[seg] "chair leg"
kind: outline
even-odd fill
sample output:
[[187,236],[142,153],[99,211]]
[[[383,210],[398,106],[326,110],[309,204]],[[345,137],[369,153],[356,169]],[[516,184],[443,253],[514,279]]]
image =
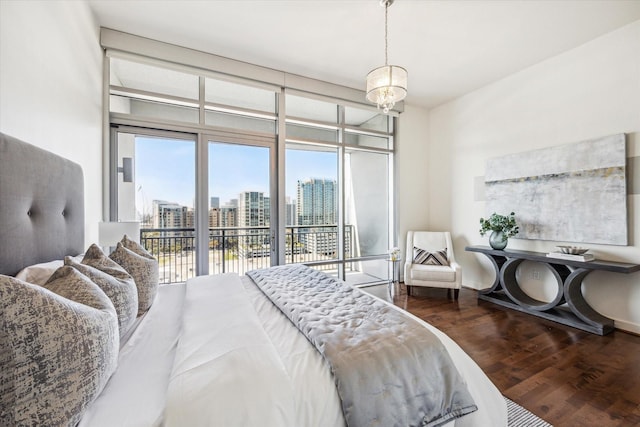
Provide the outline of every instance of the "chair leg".
[[409,296],[411,296],[411,286],[407,285],[405,285],[406,287],[408,297]]
[[459,294],[459,289],[454,289],[454,300],[458,300]]

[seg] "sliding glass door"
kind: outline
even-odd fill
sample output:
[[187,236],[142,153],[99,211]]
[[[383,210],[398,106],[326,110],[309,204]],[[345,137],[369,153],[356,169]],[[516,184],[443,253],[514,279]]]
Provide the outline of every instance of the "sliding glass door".
[[276,215],[270,189],[272,180],[271,173],[272,145],[251,145],[208,141],[208,208],[209,274],[234,272],[242,274],[251,269],[270,267],[275,256],[275,232],[271,218]]
[[139,221],[141,225],[140,243],[158,259],[160,266],[160,283],[180,282],[195,276],[196,245],[195,222],[196,213],[195,176],[196,141],[192,135],[150,131],[142,133],[124,129],[114,132],[116,150],[112,153],[115,172],[112,176],[112,183],[117,190],[116,204],[112,203],[112,221]]

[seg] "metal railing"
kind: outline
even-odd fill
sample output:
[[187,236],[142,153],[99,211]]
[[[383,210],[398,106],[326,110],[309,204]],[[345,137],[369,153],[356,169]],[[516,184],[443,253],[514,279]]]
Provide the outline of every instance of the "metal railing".
[[[271,263],[271,240],[269,227],[224,227],[209,229],[208,255],[209,261],[209,274],[231,272],[242,274],[253,269],[270,267]],[[195,263],[195,228],[143,228],[140,232],[140,243],[159,261],[160,271],[160,283],[170,283],[181,282],[196,276]],[[315,225],[313,226],[286,226],[285,244],[285,259],[287,264],[296,263],[323,263],[338,259],[338,225]],[[345,229],[345,253],[347,259],[356,256],[353,226],[347,225]]]

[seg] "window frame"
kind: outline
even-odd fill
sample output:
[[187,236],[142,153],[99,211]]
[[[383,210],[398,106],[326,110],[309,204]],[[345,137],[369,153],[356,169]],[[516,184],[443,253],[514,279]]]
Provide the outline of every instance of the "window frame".
[[[104,105],[105,127],[109,129],[105,151],[109,156],[108,165],[105,169],[107,193],[104,218],[113,220],[117,214],[117,186],[114,177],[116,166],[114,162],[114,129],[136,129],[145,134],[170,135],[175,133],[192,135],[196,140],[196,227],[208,226],[207,209],[202,209],[207,202],[208,140],[270,147],[271,188],[271,209],[272,249],[272,265],[285,264],[286,236],[285,152],[287,143],[302,143],[337,148],[338,158],[338,259],[316,264],[338,264],[338,276],[345,279],[345,263],[384,258],[389,254],[354,258],[346,258],[344,237],[345,201],[344,186],[345,169],[344,158],[346,150],[355,150],[388,155],[389,228],[388,240],[393,246],[397,246],[397,203],[395,191],[395,132],[397,113],[393,112],[387,116],[388,132],[360,127],[345,123],[345,108],[354,108],[381,114],[374,106],[366,104],[273,84],[268,81],[249,80],[239,76],[233,76],[211,69],[202,69],[127,52],[106,49],[104,72]],[[109,58],[138,62],[196,75],[199,81],[199,100],[193,100],[111,85]],[[205,79],[217,79],[274,91],[275,113],[208,102],[205,95]],[[191,108],[197,103],[199,122],[195,123],[166,120],[111,111],[111,94],[166,100],[168,104],[183,105],[187,100]],[[286,115],[286,99],[288,95],[336,104],[336,122],[331,122]],[[206,112],[213,110],[248,117],[273,120],[275,133],[271,133],[207,125],[205,119]],[[287,124],[298,124],[324,130],[331,129],[337,132],[336,141],[324,141],[311,138],[287,138]],[[364,135],[387,139],[387,148],[365,146],[346,143],[345,134]],[[199,246],[199,252],[196,267],[197,275],[208,274],[208,253]]]

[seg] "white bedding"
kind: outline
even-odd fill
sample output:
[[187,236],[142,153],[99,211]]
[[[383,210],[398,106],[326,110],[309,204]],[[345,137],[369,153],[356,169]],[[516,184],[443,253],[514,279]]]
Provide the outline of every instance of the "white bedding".
[[166,399],[169,378],[181,329],[181,320],[184,307],[185,288],[184,284],[161,286],[153,305],[125,344],[121,348],[116,372],[111,377],[104,390],[84,415],[78,427],[100,427],[133,426],[148,427],[161,425]]
[[[227,274],[194,278],[185,285],[161,285],[156,302],[121,351],[118,369],[101,395],[85,415],[79,426],[266,426],[282,427],[287,426],[343,426],[344,422],[334,382],[325,361],[313,347],[248,278]],[[507,426],[506,406],[500,393],[473,361],[446,335],[418,319],[441,339],[468,385],[479,410],[445,425],[458,427],[471,426]]]

